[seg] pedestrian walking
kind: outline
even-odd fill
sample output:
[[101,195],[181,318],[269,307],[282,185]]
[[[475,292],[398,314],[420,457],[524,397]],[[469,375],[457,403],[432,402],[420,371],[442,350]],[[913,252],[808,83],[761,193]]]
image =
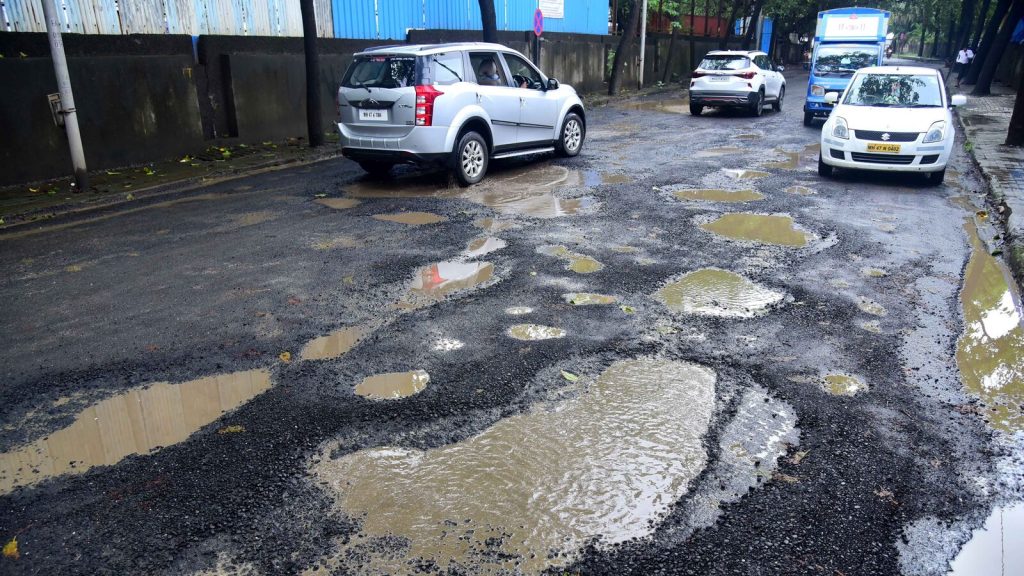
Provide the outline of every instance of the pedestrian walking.
[[963,47],[958,53],[956,58],[955,71],[957,75],[956,87],[960,87],[961,81],[967,70],[973,54],[969,47]]

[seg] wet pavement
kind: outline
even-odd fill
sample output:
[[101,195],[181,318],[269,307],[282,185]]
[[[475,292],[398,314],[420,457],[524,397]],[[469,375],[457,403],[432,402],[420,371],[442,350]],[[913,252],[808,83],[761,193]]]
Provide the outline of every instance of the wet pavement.
[[340,159],[215,185],[189,196],[141,201],[0,235],[3,359],[0,392],[0,574],[940,574],[1018,573],[1024,456],[1021,297],[988,247],[998,232],[985,216],[983,181],[959,150],[944,187],[928,187],[916,177],[841,173],[827,181],[815,173],[818,128],[804,128],[796,89],[782,112],[752,118],[730,112],[690,117],[686,101],[671,94],[588,110],[588,139],[579,158],[493,162],[486,181],[460,189],[443,174],[403,168],[387,179],[370,178]]

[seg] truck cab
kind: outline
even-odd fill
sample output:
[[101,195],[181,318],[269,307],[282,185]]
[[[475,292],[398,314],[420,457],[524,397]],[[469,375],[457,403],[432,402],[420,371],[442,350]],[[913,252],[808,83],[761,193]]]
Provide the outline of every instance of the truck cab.
[[829,92],[843,92],[858,69],[883,64],[890,12],[866,8],[842,8],[819,12],[813,51],[809,68],[809,78],[803,120],[804,126],[810,126],[816,118],[826,119],[832,110],[832,105],[825,102],[825,94]]

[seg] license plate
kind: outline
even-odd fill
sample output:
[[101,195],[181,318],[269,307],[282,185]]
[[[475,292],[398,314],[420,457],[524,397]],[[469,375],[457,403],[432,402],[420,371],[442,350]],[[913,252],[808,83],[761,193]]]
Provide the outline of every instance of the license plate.
[[714,82],[725,82],[729,80],[731,78],[724,76],[713,76],[709,79]]
[[897,144],[877,143],[867,143],[867,151],[872,152],[895,153],[899,153],[901,149],[901,145]]
[[388,110],[380,109],[367,110],[363,109],[359,111],[359,120],[364,121],[388,121]]

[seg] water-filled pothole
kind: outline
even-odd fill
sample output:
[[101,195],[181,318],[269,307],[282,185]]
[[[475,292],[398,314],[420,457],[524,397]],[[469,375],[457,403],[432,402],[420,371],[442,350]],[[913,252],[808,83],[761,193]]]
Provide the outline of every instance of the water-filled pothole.
[[561,259],[567,262],[566,269],[579,273],[584,274],[596,272],[603,269],[604,265],[592,257],[570,251],[565,246],[559,245],[554,246],[546,245],[538,248],[536,252]]
[[[436,564],[442,572],[470,566],[479,574],[534,573],[572,561],[585,543],[600,534],[604,546],[651,534],[658,520],[683,495],[708,459],[701,439],[708,428],[714,404],[715,372],[703,366],[679,361],[642,359],[616,362],[574,396],[555,405],[500,420],[484,432],[456,444],[423,451],[396,447],[373,448],[332,459],[330,445],[310,468],[317,483],[327,489],[342,512],[361,521],[361,533],[339,545],[338,560],[358,554],[363,561],[359,573],[408,574],[416,571],[417,559]],[[381,544],[397,540],[404,543],[399,547]]]
[[354,391],[357,395],[374,400],[390,400],[404,398],[418,393],[426,387],[430,379],[429,374],[423,370],[415,370],[413,371],[377,374],[365,378],[356,386]]
[[518,324],[509,328],[508,335],[518,340],[533,341],[561,338],[566,335],[566,331],[560,328],[534,324]]
[[828,374],[823,377],[823,388],[831,394],[835,395],[852,396],[867,390],[867,385],[860,379],[854,376],[843,374]]
[[382,214],[374,215],[373,218],[378,220],[399,223],[407,225],[415,226],[433,224],[447,221],[447,218],[433,213],[425,212],[410,211],[408,212],[402,212],[391,214]]
[[796,247],[805,246],[811,238],[810,234],[795,227],[793,220],[790,216],[747,213],[725,213],[716,220],[700,225],[703,229],[721,236],[733,239]]
[[342,198],[320,198],[315,200],[315,202],[324,206],[337,210],[341,210],[353,208],[361,203],[360,200],[352,198],[340,197]]
[[879,303],[865,297],[858,297],[857,307],[864,312],[876,316],[885,316],[887,312],[885,308]]
[[784,299],[784,293],[769,289],[733,272],[714,268],[706,268],[687,273],[675,280],[669,282],[655,293],[655,297],[673,311],[708,316],[749,318]]
[[494,237],[475,238],[469,242],[466,249],[463,253],[466,258],[474,258],[488,254],[502,249],[507,247],[507,242],[502,239]]
[[313,339],[304,345],[300,353],[300,358],[304,360],[317,360],[338,358],[346,353],[362,340],[369,332],[368,328],[361,326],[351,326],[334,331],[327,335]]
[[763,194],[752,189],[740,190],[708,189],[679,189],[671,191],[673,195],[680,200],[709,201],[714,202],[747,202],[760,200],[764,198]]
[[446,261],[432,264],[421,268],[415,276],[405,303],[412,307],[417,307],[437,302],[453,292],[474,287],[487,281],[492,277],[494,269],[493,264],[488,262],[474,262]]
[[616,296],[593,293],[567,293],[562,295],[567,303],[578,306],[589,305],[605,305],[615,303],[617,300]]
[[723,172],[727,175],[735,179],[758,179],[770,176],[768,172],[746,169],[723,169]]
[[81,474],[95,466],[115,464],[129,455],[146,454],[157,448],[170,446],[186,440],[192,433],[269,389],[271,385],[270,373],[265,370],[251,370],[208,377],[177,384],[162,382],[122,393],[90,406],[78,414],[71,425],[35,442],[0,455],[0,493],[7,493],[16,487],[30,484],[62,474]]

